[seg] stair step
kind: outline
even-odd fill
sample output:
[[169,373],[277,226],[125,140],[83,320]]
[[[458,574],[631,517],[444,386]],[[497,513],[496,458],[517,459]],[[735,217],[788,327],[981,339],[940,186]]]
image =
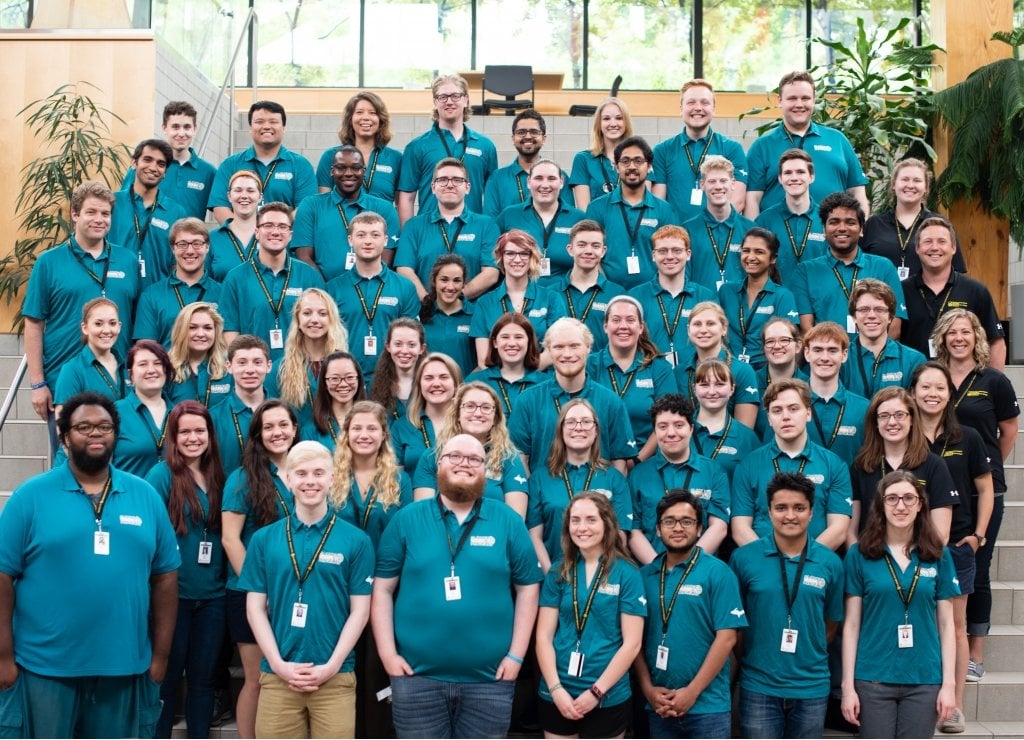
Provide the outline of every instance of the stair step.
[[[1008,720],[1022,717],[1020,700],[1024,695],[1024,672],[1020,672],[1024,667],[1024,626],[1017,625],[994,624],[985,642],[985,667],[988,672],[981,683],[987,685],[1013,685],[1016,693],[1016,713],[1007,717],[985,714],[981,715],[990,719]],[[1004,676],[998,681],[990,681],[989,677],[1000,673]]]
[[1024,540],[1024,501],[1016,500],[1004,500],[1004,515],[999,531],[998,540]]
[[997,541],[991,571],[993,580],[1002,581],[1017,581],[1024,573],[1024,540],[1011,540],[1000,537]]
[[[1024,581],[1012,581],[1006,582],[996,581],[991,584],[993,602],[991,616],[992,624],[1017,625],[1024,625]],[[1024,667],[1024,660],[1021,665]]]
[[[966,684],[964,698],[964,710],[966,719],[988,725],[1015,725],[1015,728],[1000,727],[1001,730],[1016,729],[1017,736],[1024,736],[1024,722],[1021,707],[1021,699],[1024,695],[1024,672],[1014,671],[1003,672],[989,670],[980,682]],[[991,636],[986,642],[986,668],[993,664],[997,654],[1006,648]],[[1024,654],[1018,646],[1018,651],[1014,655],[1017,659],[1017,668],[1021,668],[1019,656]],[[998,628],[993,627],[993,636]]]

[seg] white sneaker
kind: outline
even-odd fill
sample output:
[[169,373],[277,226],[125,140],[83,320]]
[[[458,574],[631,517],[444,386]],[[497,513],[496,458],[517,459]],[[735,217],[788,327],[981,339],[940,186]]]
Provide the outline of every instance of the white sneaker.
[[966,729],[966,725],[965,718],[961,709],[955,708],[949,718],[939,724],[939,731],[946,734],[955,734],[964,733]]

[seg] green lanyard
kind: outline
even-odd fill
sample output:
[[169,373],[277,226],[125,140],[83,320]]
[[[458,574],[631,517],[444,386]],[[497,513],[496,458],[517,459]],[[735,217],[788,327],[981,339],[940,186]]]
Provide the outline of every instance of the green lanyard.
[[[568,475],[567,465],[562,471],[562,478],[566,491],[568,500],[571,502],[575,492],[574,491]],[[579,491],[585,491],[590,490],[591,481],[594,475],[595,469],[588,464],[588,471],[583,488]]]
[[292,534],[291,516],[286,513],[286,539],[293,570],[299,585],[297,602],[302,602],[302,592],[304,584],[312,572],[336,522],[336,514],[332,514],[323,534],[310,560],[305,569],[300,571]]
[[669,622],[675,606],[680,590],[697,563],[701,552],[700,548],[696,547],[685,569],[673,590],[673,595],[666,609],[665,600],[665,588],[667,577],[667,557],[663,558],[660,571],[660,580],[659,599],[662,622],[662,635],[661,644],[664,645],[667,635]]
[[280,314],[283,308],[290,281],[292,262],[292,258],[286,258],[284,283],[280,294],[276,300],[271,295],[263,279],[260,267],[255,259],[249,263],[254,272],[268,304],[275,317],[275,326],[279,326],[279,322]]
[[580,644],[583,631],[588,620],[594,599],[598,591],[606,570],[606,562],[602,556],[600,566],[592,582],[582,615],[579,609],[578,586],[578,572],[579,560],[577,559],[572,570],[572,596],[574,619],[577,637],[577,651]]
[[381,147],[374,147],[371,155],[371,159],[364,175],[363,184],[366,191],[369,192],[372,186],[373,180],[375,175],[377,162],[381,151]]
[[356,282],[353,286],[358,296],[362,311],[368,322],[371,328],[372,335],[372,326],[379,304],[380,299],[384,288],[384,281],[380,280],[377,292],[373,299],[372,306],[368,307],[365,297]]
[[75,241],[74,236],[70,236],[68,244],[68,249],[74,258],[88,275],[100,288],[100,296],[106,297],[105,288],[108,276],[111,259],[111,253],[109,244],[104,240],[101,256],[104,260],[104,267],[102,277],[98,276],[91,270],[86,265],[82,257],[78,253],[77,249],[80,249]]
[[885,552],[885,560],[899,597],[904,606],[904,623],[909,623],[909,607],[915,593],[921,571],[921,563],[919,559],[916,565],[909,591],[904,592],[903,588],[894,566],[894,562],[890,553]]

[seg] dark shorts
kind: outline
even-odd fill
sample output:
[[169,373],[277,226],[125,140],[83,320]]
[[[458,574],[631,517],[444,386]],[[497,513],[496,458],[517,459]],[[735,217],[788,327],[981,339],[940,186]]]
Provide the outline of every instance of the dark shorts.
[[622,734],[627,728],[631,704],[630,700],[608,707],[598,707],[587,714],[580,720],[571,720],[564,718],[552,702],[541,699],[539,703],[539,721],[543,730],[556,735],[569,736],[576,735],[581,738],[613,738]]
[[976,570],[976,563],[975,552],[969,543],[958,546],[953,544],[947,545],[954,564],[961,593],[965,596],[973,593]]
[[230,589],[226,590],[226,619],[231,642],[255,644],[256,640],[248,622],[246,611],[247,592]]

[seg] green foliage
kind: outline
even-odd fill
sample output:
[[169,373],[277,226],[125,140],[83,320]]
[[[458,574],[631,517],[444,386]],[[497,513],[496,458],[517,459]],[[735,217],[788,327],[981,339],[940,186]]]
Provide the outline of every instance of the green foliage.
[[[934,44],[916,45],[907,39],[907,29],[914,20],[904,17],[892,28],[876,28],[868,32],[862,18],[857,18],[857,32],[851,44],[820,38],[813,41],[826,47],[834,54],[831,64],[813,67],[810,72],[816,81],[816,122],[842,131],[850,141],[860,160],[868,180],[868,196],[874,210],[888,206],[892,166],[906,156],[916,156],[933,161],[937,155],[927,139],[928,125],[932,115],[932,98],[927,78],[934,67],[933,53],[942,49]],[[778,124],[776,120],[756,127],[759,135]],[[741,117],[762,113],[765,107],[743,113]]]
[[934,100],[938,121],[953,133],[948,165],[937,181],[937,192],[941,201],[947,205],[958,199],[977,200],[986,211],[1009,220],[1011,237],[1019,244],[1024,244],[1024,149],[1019,145],[1024,138],[1024,63],[1019,59],[1020,48],[1024,43],[1024,28],[1017,28],[1010,32],[995,33],[992,38],[1010,45],[1013,50],[1013,58],[996,61],[974,71],[963,81],[935,94]]
[[[68,208],[72,192],[77,185],[90,178],[101,178],[112,187],[117,186],[130,158],[128,147],[110,139],[108,119],[122,120],[112,112],[99,106],[79,90],[84,87],[99,89],[87,82],[62,85],[47,97],[30,103],[17,114],[25,117],[26,124],[48,153],[29,162],[22,170],[20,193],[15,205],[24,237],[16,241],[13,252],[0,261],[0,295],[9,305],[14,301],[29,275],[39,253],[65,241],[72,231]],[[22,319],[19,311],[15,329],[21,331]]]

